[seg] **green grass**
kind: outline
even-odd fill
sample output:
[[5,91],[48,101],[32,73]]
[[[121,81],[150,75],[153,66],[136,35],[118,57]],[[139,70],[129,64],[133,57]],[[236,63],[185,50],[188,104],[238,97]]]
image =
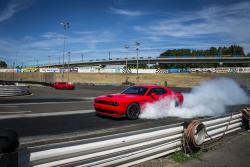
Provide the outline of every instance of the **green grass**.
[[184,152],[180,151],[174,153],[169,157],[176,162],[181,163],[186,162],[184,161],[188,161],[194,159],[200,159],[201,153],[201,151],[195,153],[189,154],[185,154]]

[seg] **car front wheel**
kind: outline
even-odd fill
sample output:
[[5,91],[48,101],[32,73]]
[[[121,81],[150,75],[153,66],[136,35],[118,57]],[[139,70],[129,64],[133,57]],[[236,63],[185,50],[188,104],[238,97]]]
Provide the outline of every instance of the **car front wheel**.
[[140,106],[138,104],[134,103],[133,103],[129,105],[126,112],[126,115],[128,119],[133,120],[138,119],[140,114]]

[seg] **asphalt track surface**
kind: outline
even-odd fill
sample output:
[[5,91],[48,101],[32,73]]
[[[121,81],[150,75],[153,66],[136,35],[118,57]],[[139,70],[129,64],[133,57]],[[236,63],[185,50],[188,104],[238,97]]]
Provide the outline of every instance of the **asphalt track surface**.
[[[184,121],[183,119],[171,117],[172,118],[165,118],[156,120],[142,119],[134,120],[132,121],[125,118],[117,118],[119,119],[96,116],[93,109],[92,102],[93,98],[99,95],[121,92],[126,86],[103,86],[85,85],[83,86],[78,86],[76,90],[56,90],[52,88],[39,86],[31,86],[32,95],[20,97],[10,97],[0,98],[0,129],[14,129],[19,133],[22,143],[26,143],[28,141],[32,141],[40,139],[52,138],[53,135],[58,140],[65,137],[72,136],[79,136],[79,134],[91,137],[91,136],[125,132],[135,130],[165,125]],[[244,106],[232,106],[228,108],[228,112],[237,111]],[[190,88],[174,88],[176,91],[189,92]]]

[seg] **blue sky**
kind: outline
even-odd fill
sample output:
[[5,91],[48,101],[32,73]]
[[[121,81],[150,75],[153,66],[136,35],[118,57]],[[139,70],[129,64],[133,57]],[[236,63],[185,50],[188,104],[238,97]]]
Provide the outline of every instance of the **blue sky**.
[[[66,52],[71,52],[71,61],[81,60],[83,54],[84,60],[108,58],[108,53],[111,52],[111,58],[128,56],[132,57],[136,56],[135,47],[135,41],[141,42],[139,56],[157,56],[166,49],[183,48],[197,49],[236,44],[242,45],[247,53],[250,52],[250,1],[236,0],[192,0],[186,1],[176,0],[172,1],[168,0],[0,0],[0,59],[3,59],[10,64],[15,61],[18,66],[24,63],[24,65],[36,64],[48,63],[50,57],[51,63],[59,63],[59,58],[62,62],[64,30],[60,22],[64,21],[68,21],[70,25],[66,32]],[[129,45],[128,54],[123,46]]]

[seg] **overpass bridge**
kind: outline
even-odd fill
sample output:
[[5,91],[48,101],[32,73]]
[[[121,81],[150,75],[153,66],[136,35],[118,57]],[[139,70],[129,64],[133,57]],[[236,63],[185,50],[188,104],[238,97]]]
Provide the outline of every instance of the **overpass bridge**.
[[[216,63],[221,64],[250,64],[250,57],[245,56],[239,57],[233,57],[229,56],[231,57],[170,57],[166,58],[154,57],[139,57],[138,59],[138,63],[141,64],[207,64],[211,63],[216,64]],[[84,61],[79,61],[65,62],[64,66],[77,67],[97,66],[100,65],[125,65],[126,61],[129,65],[132,64],[136,64],[137,62],[137,58],[135,57],[131,57],[133,58],[124,58],[104,59],[99,59]],[[61,67],[63,66],[62,62],[61,64],[44,64],[38,66],[40,67]],[[31,66],[34,67],[38,67],[36,66]]]

